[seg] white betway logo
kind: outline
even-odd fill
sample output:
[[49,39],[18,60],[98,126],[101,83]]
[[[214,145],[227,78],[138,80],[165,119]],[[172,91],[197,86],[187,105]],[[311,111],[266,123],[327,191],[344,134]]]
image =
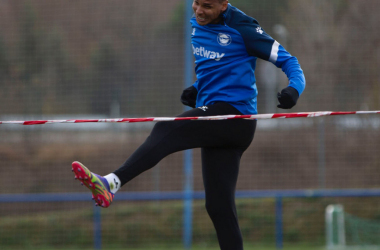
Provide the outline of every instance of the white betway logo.
[[193,50],[193,54],[196,55],[211,59],[215,59],[216,61],[220,61],[225,55],[225,53],[223,53],[221,54],[217,52],[211,51],[206,50],[205,48],[201,46],[200,48],[198,47],[194,47],[194,45],[192,46]]

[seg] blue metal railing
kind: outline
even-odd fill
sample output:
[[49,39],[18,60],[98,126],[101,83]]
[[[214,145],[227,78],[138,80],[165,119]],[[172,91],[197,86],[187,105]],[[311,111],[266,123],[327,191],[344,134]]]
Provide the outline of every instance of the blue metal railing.
[[[312,190],[278,190],[236,191],[236,198],[291,198],[326,197],[375,197],[380,196],[380,188],[378,189],[334,189]],[[0,203],[21,202],[56,202],[79,201],[88,201],[89,197],[88,193],[45,193],[43,194],[0,194]],[[114,200],[133,201],[171,200],[183,200],[185,196],[184,192],[179,191],[177,192],[118,192]],[[191,194],[193,199],[205,199],[204,191],[195,191]]]
[[[326,189],[322,190],[280,190],[240,191],[236,191],[236,198],[273,198],[277,201],[275,202],[276,224],[276,229],[275,233],[276,237],[276,245],[277,249],[282,249],[283,245],[283,236],[282,199],[285,198],[337,197],[380,197],[380,189]],[[4,194],[0,195],[0,203],[34,202],[56,202],[89,201],[89,193],[55,193],[53,194]],[[181,192],[119,192],[115,197],[115,201],[141,201],[164,200],[182,200],[189,199],[188,194]],[[94,207],[94,239],[95,249],[101,249],[101,225],[100,208]],[[203,191],[193,191],[190,199],[204,199],[205,195]],[[184,228],[184,232],[191,230]],[[187,227],[185,223],[183,227]]]

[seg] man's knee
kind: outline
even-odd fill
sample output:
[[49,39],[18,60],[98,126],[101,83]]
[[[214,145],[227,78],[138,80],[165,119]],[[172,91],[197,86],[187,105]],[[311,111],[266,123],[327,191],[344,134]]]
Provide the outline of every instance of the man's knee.
[[170,125],[170,122],[166,122],[168,121],[164,122],[157,122],[154,126],[152,132],[157,131],[163,131],[168,129]]
[[156,123],[151,132],[150,137],[149,135],[149,140],[154,141],[159,141],[167,136],[173,129],[173,122],[159,122],[157,123]]

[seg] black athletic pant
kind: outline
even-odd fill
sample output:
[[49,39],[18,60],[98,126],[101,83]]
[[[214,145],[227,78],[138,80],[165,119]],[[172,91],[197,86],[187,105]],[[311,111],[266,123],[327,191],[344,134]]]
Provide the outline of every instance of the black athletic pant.
[[[154,127],[150,135],[146,140],[115,173],[120,179],[123,185],[145,171],[153,167],[161,160],[168,155],[178,151],[194,148],[201,148],[202,158],[202,169],[206,200],[206,208],[216,230],[221,250],[242,250],[243,246],[241,233],[238,223],[235,204],[235,189],[238,176],[240,159],[243,153],[249,146],[253,138],[256,126],[256,120],[231,119],[233,120],[209,121],[184,121],[158,122]],[[181,117],[212,116],[217,115],[242,114],[235,108],[228,103],[219,102],[209,106],[190,110],[178,116]]]

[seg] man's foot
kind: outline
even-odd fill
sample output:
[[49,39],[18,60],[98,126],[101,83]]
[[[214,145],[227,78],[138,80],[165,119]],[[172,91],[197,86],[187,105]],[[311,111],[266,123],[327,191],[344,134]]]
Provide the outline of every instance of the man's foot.
[[96,174],[89,171],[84,165],[76,161],[72,163],[72,170],[75,174],[75,179],[77,179],[91,191],[93,200],[95,199],[96,205],[106,208],[110,205],[114,197],[114,193],[111,193],[110,188],[106,179]]

